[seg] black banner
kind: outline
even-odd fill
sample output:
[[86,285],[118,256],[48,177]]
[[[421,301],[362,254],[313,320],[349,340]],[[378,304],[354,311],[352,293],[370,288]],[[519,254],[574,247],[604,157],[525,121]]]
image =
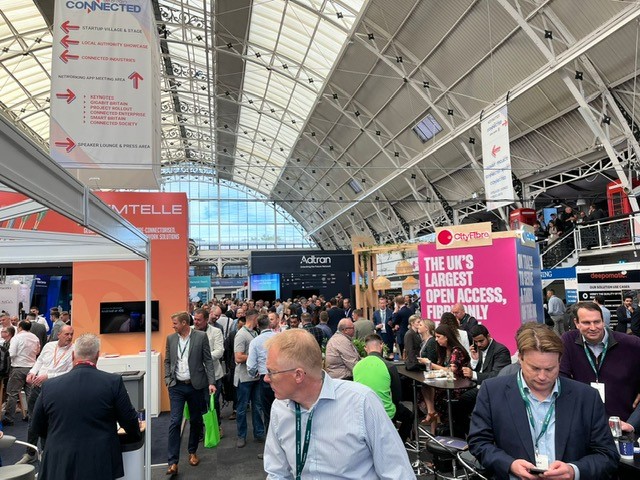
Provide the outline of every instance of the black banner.
[[250,263],[251,274],[279,273],[309,273],[350,272],[354,271],[354,258],[352,253],[348,251],[255,251],[251,252]]

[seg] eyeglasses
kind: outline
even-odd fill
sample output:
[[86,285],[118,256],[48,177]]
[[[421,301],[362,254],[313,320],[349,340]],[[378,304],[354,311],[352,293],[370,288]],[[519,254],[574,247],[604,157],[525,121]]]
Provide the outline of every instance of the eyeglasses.
[[297,368],[290,368],[292,369],[287,369],[279,371],[274,371],[267,369],[267,374],[265,375],[269,375],[271,377],[272,377],[277,374],[283,373],[290,372],[297,370]]
[[346,327],[344,328],[342,329],[344,330],[355,330],[355,327]]

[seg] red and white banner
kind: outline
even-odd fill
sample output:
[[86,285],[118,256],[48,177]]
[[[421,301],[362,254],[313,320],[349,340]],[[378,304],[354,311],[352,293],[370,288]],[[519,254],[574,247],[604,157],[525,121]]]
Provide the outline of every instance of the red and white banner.
[[[159,47],[151,0],[86,1],[72,0],[56,0],[53,30],[50,148],[52,158],[67,169],[151,169],[154,159],[159,160]],[[101,178],[97,185],[102,188],[131,186],[117,184],[118,177],[95,175]],[[149,188],[157,187],[157,182],[149,182]]]

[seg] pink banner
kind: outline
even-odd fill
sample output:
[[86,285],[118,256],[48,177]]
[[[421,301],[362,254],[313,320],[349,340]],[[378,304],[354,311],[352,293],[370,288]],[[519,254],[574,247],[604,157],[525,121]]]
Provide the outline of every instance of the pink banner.
[[493,240],[493,245],[445,250],[436,250],[435,244],[421,244],[418,249],[421,296],[421,310],[422,316],[438,322],[443,312],[449,312],[455,303],[462,303],[466,311],[487,327],[493,338],[506,345],[513,352],[515,348],[514,336],[521,323],[516,238],[502,238]]

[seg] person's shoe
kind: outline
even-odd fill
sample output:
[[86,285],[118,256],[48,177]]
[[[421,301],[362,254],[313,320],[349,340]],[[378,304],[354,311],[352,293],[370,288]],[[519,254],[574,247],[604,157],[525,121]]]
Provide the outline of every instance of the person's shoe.
[[264,443],[265,441],[265,436],[261,436],[263,437],[256,437],[255,440],[257,443]]
[[195,453],[191,453],[193,454],[189,454],[189,464],[192,466],[197,466],[200,462],[199,458],[198,457]]
[[238,437],[236,444],[236,448],[242,448],[246,446],[246,439],[241,437]]
[[258,459],[263,459],[264,456],[263,453],[259,453],[257,456]]
[[236,420],[237,414],[236,416],[236,411],[233,411],[231,415],[228,418],[228,420]]
[[16,465],[19,464],[28,464],[33,463],[36,459],[36,455],[34,454],[25,453],[17,463],[16,461]]
[[178,474],[178,466],[177,464],[173,464],[169,466],[166,472],[166,475],[170,475],[173,476]]

